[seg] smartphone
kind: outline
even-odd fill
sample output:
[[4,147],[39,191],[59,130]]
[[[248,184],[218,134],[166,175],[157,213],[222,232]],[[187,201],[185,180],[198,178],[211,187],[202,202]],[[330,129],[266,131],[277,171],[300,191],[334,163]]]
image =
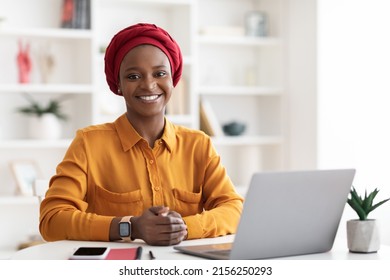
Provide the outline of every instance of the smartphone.
[[76,260],[98,260],[105,259],[107,256],[109,252],[109,248],[107,247],[79,247],[72,255],[69,259]]

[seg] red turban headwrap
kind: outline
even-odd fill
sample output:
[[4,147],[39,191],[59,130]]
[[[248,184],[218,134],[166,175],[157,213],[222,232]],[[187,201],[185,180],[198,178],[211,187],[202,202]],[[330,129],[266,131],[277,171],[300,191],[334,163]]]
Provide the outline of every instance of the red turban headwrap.
[[153,24],[139,23],[128,27],[118,32],[112,39],[106,50],[105,57],[105,69],[106,79],[109,86],[110,90],[116,94],[121,95],[118,91],[118,78],[120,66],[123,59],[128,52],[135,47],[140,45],[147,44],[155,46],[165,53],[169,60],[170,64],[173,82],[174,87],[180,79],[182,72],[182,54],[179,46],[173,38],[163,29]]

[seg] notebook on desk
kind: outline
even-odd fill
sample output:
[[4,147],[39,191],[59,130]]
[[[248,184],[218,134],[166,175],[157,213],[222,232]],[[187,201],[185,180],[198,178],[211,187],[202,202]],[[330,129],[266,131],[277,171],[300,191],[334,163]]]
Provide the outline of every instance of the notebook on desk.
[[180,252],[211,259],[260,259],[280,257],[327,252],[332,248],[341,218],[356,171],[352,169],[343,169],[341,170],[322,170],[257,173],[253,175],[247,193],[242,214],[233,244],[229,243],[206,245],[196,245],[190,246],[180,245],[173,247]]

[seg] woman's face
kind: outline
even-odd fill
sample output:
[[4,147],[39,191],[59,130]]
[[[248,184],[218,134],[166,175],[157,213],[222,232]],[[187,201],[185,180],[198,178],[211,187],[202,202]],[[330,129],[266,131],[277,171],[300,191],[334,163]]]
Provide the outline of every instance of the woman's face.
[[173,88],[173,84],[170,65],[168,58],[159,48],[151,45],[140,45],[129,51],[124,58],[121,64],[119,74],[119,87],[126,101],[127,113],[130,117],[142,118],[147,117],[164,116],[165,107],[171,96]]

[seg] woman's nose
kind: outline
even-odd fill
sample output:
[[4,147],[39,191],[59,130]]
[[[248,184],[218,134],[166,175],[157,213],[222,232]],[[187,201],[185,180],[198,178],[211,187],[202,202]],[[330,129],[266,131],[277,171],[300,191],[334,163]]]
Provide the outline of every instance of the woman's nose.
[[151,90],[155,88],[156,86],[156,79],[155,81],[154,77],[148,76],[144,78],[142,83],[142,87],[146,89]]

